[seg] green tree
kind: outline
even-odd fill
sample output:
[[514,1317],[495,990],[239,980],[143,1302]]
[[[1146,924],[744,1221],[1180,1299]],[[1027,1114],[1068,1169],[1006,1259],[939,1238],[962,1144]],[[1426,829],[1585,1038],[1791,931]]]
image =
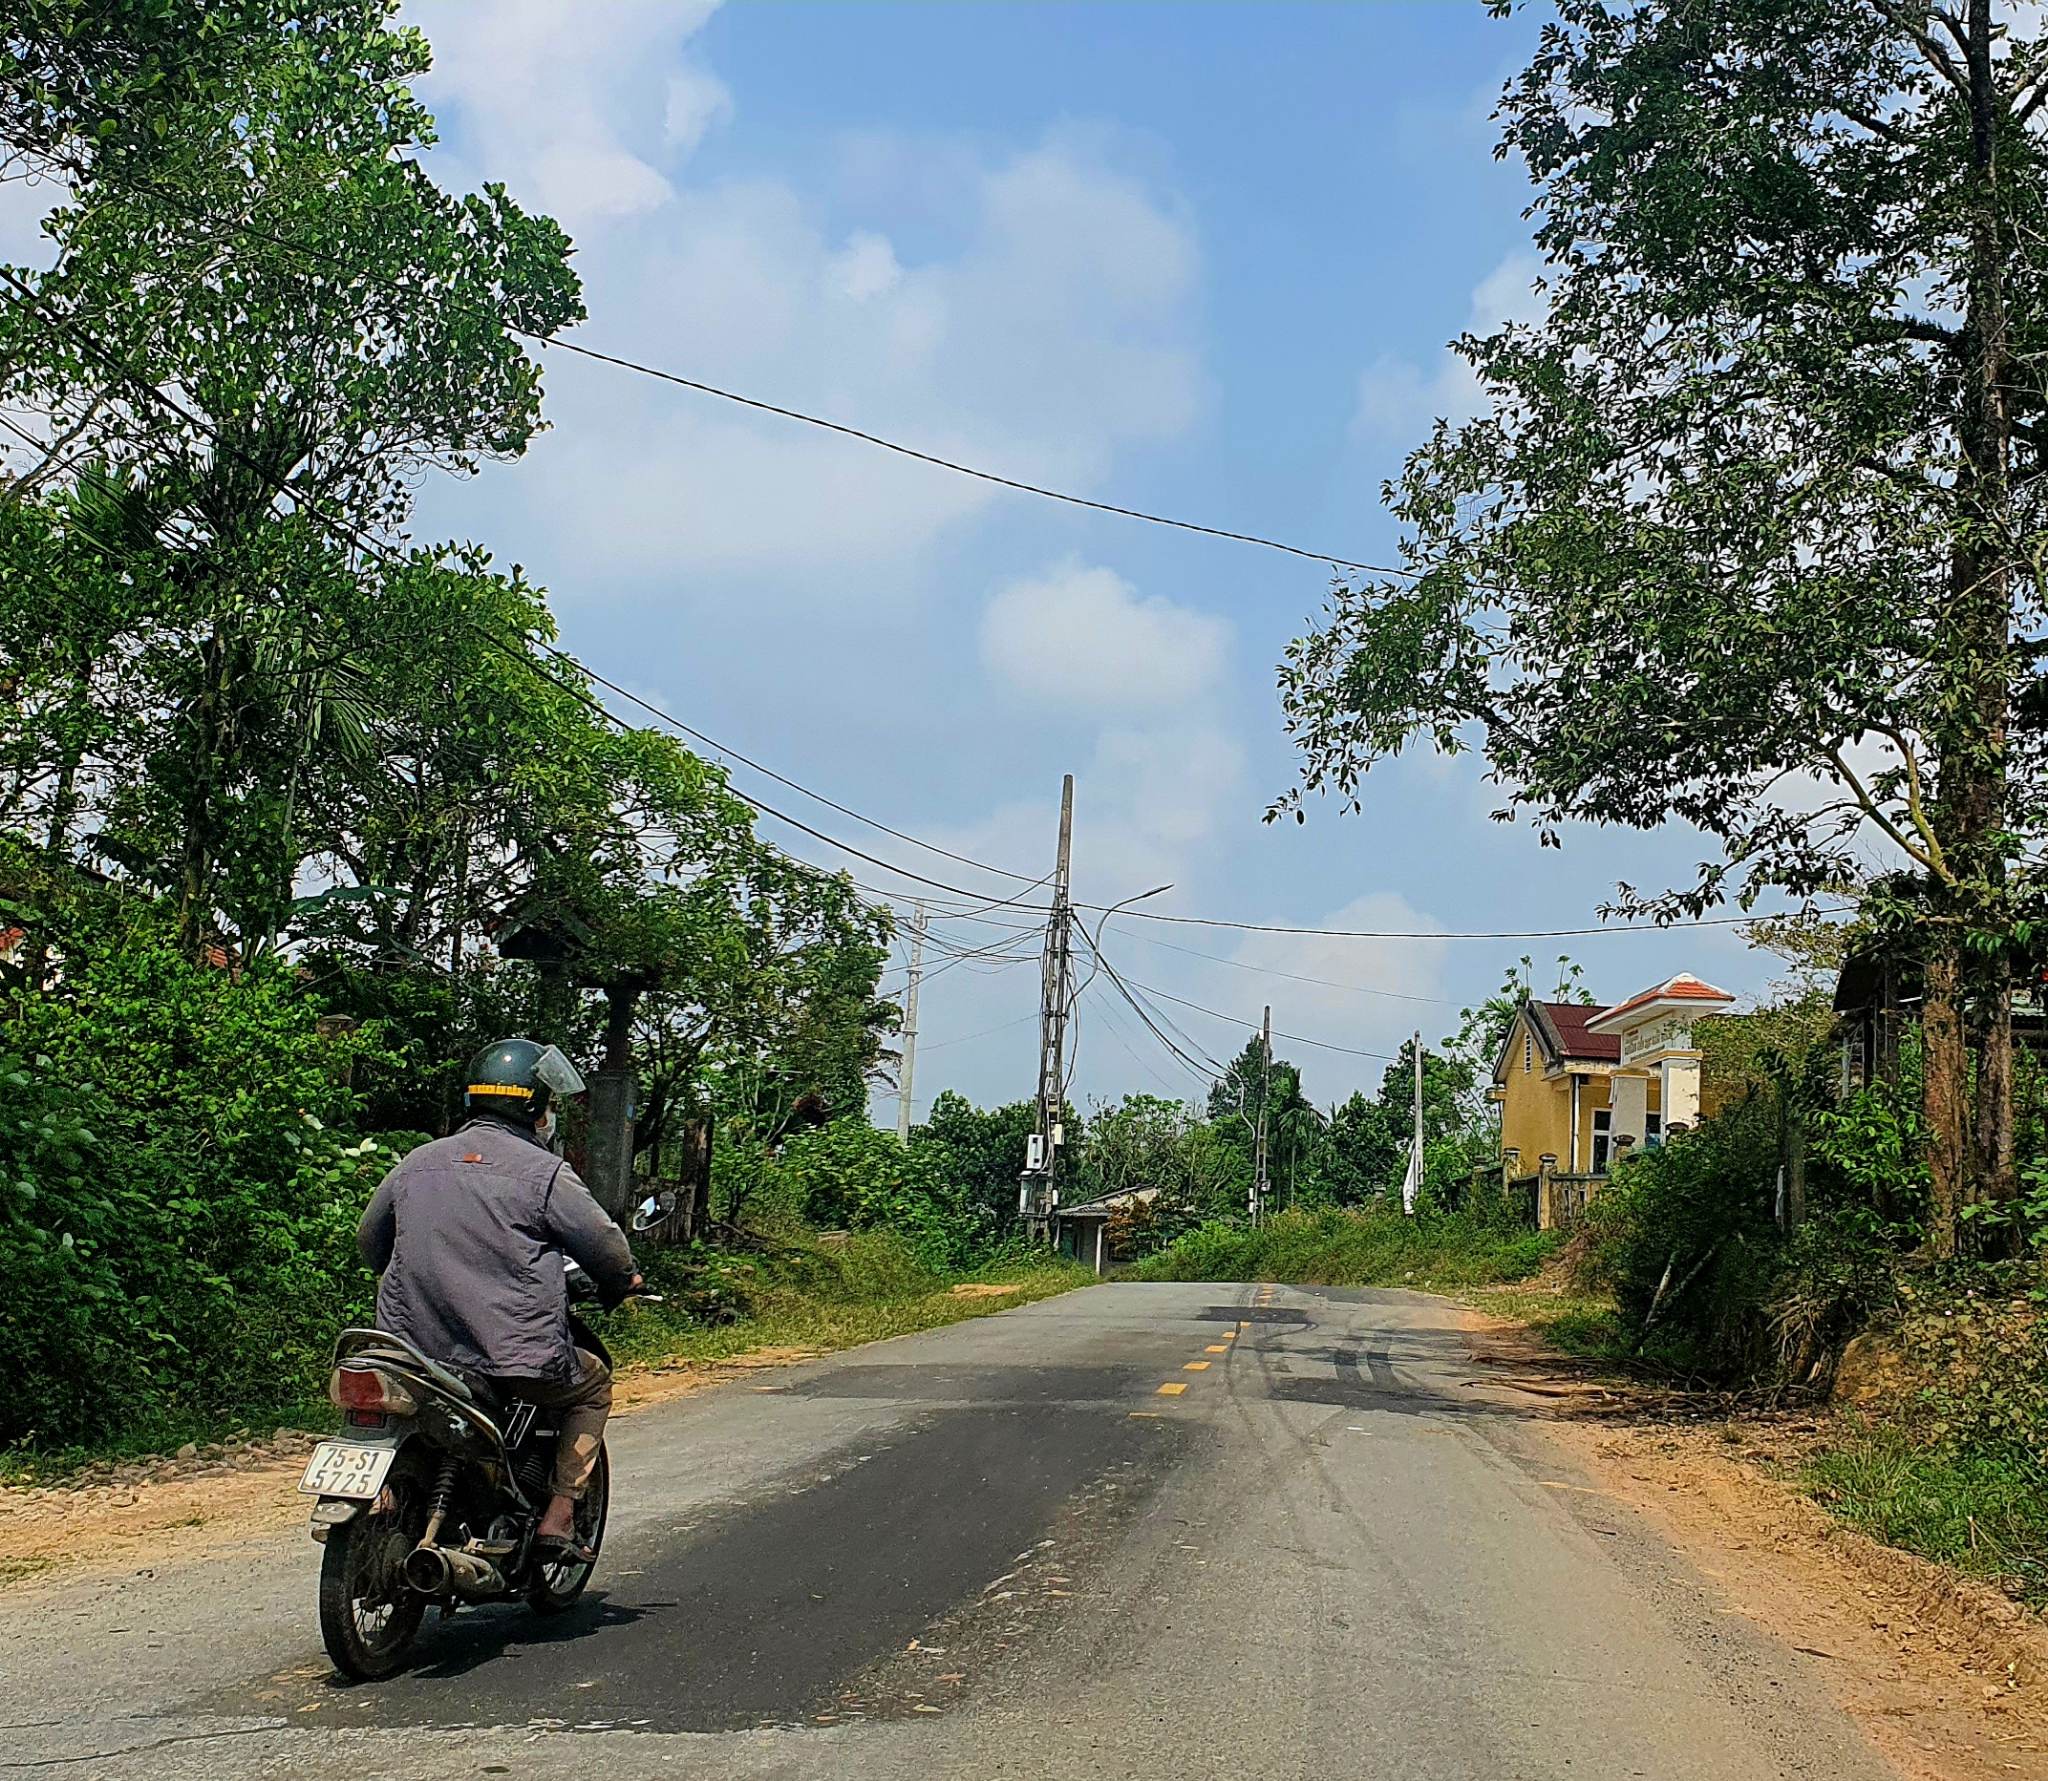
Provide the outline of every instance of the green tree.
[[1261,1040],[1253,1037],[1210,1089],[1207,1110],[1219,1145],[1242,1155],[1242,1181],[1247,1192],[1253,1180],[1257,1130],[1262,1110],[1266,1121],[1269,1190],[1274,1208],[1287,1203],[1306,1189],[1313,1193],[1325,1138],[1322,1117],[1302,1092],[1298,1067],[1280,1058],[1264,1059]]
[[[1020,1175],[1024,1165],[1028,1136],[1037,1129],[1036,1102],[1022,1101],[986,1109],[977,1108],[962,1095],[947,1089],[934,1098],[927,1120],[911,1130],[911,1148],[931,1151],[936,1169],[958,1186],[991,1232],[1007,1233],[1016,1227]],[[1070,1161],[1079,1146],[1085,1155],[1081,1120],[1069,1109],[1066,1116]]]
[[143,658],[153,686],[152,741],[139,775],[118,787],[93,834],[110,858],[173,895],[183,942],[195,953],[218,935],[260,948],[274,932],[305,853],[299,831],[305,775],[320,748],[360,741],[369,717],[355,697],[362,651],[406,640],[374,611],[421,472],[518,455],[539,423],[540,374],[512,330],[549,334],[583,313],[561,230],[524,212],[498,187],[460,200],[437,189],[416,160],[433,127],[408,85],[429,63],[424,38],[390,26],[388,4],[262,9],[277,21],[191,84],[165,122],[180,152],[140,171],[128,157],[78,162],[72,198],[44,220],[57,257],[47,270],[4,273],[14,299],[0,308],[0,396],[43,413],[69,459],[97,467],[98,523],[80,529],[105,552],[104,576],[156,592],[146,623],[118,642]]
[[1925,969],[1926,1106],[1939,1252],[1955,1248],[1963,1206],[2012,1194],[2012,944],[2040,914],[2043,724],[2041,519],[2048,464],[2048,115],[2038,13],[1989,0],[1713,0],[1685,6],[1566,0],[1501,102],[1502,146],[1530,168],[1545,315],[1459,342],[1491,405],[1477,420],[1438,427],[1389,490],[1410,573],[1338,589],[1326,625],[1293,647],[1281,677],[1289,723],[1305,750],[1304,786],[1354,798],[1361,773],[1420,735],[1449,750],[1481,745],[1508,796],[1551,844],[1570,820],[1649,828],[1680,817],[1722,843],[1689,886],[1619,894],[1619,909],[1675,917],[1776,888],[1800,898],[1855,886],[1866,836],[1889,848],[1916,888],[1875,913],[1916,933]]
[[1331,1112],[1328,1124],[1328,1146],[1320,1181],[1321,1197],[1339,1206],[1354,1206],[1399,1189],[1413,1123],[1407,1110],[1389,1105],[1384,1089],[1379,1097],[1369,1097],[1357,1090]]

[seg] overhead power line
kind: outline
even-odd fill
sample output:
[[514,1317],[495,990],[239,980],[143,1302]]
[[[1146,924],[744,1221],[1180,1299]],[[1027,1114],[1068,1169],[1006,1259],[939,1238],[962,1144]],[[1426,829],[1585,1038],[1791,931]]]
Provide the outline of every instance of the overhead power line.
[[[1135,908],[1125,912],[1133,918],[1160,923],[1294,936],[1380,940],[1447,941],[1491,940],[1496,941],[1592,937],[1633,932],[1654,932],[1722,926],[1747,926],[1769,918],[1756,915],[1686,918],[1663,922],[1631,922],[1542,930],[1362,930],[1265,923],[1163,913]],[[1852,913],[1845,905],[1806,912],[1817,915]],[[1076,902],[1076,909],[1101,910],[1111,906]]]
[[1372,574],[1414,578],[1423,571],[1365,563],[1257,534],[1201,523],[1095,499],[1025,481],[931,453],[864,429],[735,391],[656,366],[518,326],[500,317],[501,326],[546,348],[551,348],[863,443],[948,472],[1054,502],[1163,527],[1253,546],[1340,568]]
[[925,1045],[921,1048],[927,1052],[968,1043],[1033,1022],[1038,1018],[1038,1011],[1034,1009],[1025,1014],[1009,1021],[965,1035]]
[[1146,944],[1247,972],[1362,995],[1455,1007],[1453,999],[1397,991],[1321,978],[1254,964],[1189,948],[1147,934],[1133,934],[1126,936]]
[[[328,514],[318,503],[227,439],[220,429],[163,390],[146,382],[89,337],[80,337],[80,346],[113,371],[122,384],[159,408],[177,416],[333,536],[392,568],[409,567],[405,557],[356,525]],[[900,877],[973,900],[982,898],[984,893],[925,876],[855,847],[792,816],[728,781],[728,789],[751,807],[852,856]],[[627,723],[584,688],[548,671],[531,656],[472,617],[464,626],[488,645],[573,698],[607,722],[627,729]],[[684,729],[680,721],[643,698],[594,671],[557,646],[536,637],[524,641],[669,724]],[[29,304],[53,338],[56,332],[34,291],[5,266],[0,266],[0,279]],[[811,871],[823,869],[778,849]]]
[[[1455,931],[1339,929],[1164,913],[1133,907],[1123,913],[1148,922],[1307,937],[1384,940],[1513,941],[1594,937],[1617,933],[1703,927],[1748,925],[1759,917],[1692,918],[1665,923],[1628,923],[1541,930]],[[240,449],[215,426],[164,391],[146,382],[116,357],[86,338],[81,347],[112,370],[121,383],[149,402],[171,412],[262,479],[264,483],[335,536],[392,567],[407,567],[405,557],[353,524],[327,514],[313,499]],[[1035,887],[1045,881],[948,850],[866,816],[732,750],[638,694],[593,669],[572,654],[535,636],[524,641],[686,736],[735,759],[814,800],[904,842],[971,867]],[[839,851],[908,881],[980,903],[985,894],[917,872],[850,844],[774,806],[728,781],[729,790],[752,808]],[[484,641],[575,698],[608,721],[624,725],[624,721],[584,689],[549,673],[527,653],[472,618],[464,622]],[[57,334],[35,291],[10,270],[0,266],[0,278],[41,316],[46,332]],[[1216,535],[1243,538],[1348,567],[1374,568],[1243,535],[1218,531]],[[1050,913],[1049,907],[1025,904],[1013,899],[986,904],[986,908],[1015,907],[1021,912]],[[1108,914],[1119,905],[1076,902],[1072,908]],[[546,337],[516,326],[499,315],[498,322],[509,330],[545,342]],[[619,361],[673,381],[689,383],[688,379]],[[290,250],[300,246],[281,237],[265,237]],[[1822,915],[1847,912],[1835,907],[1813,912]],[[1189,525],[1188,530],[1211,531],[1216,529]],[[1130,511],[1140,518],[1158,518]]]
[[[1413,579],[1423,570],[1367,563],[1251,532],[1194,521],[1088,497],[1017,478],[930,452],[867,429],[747,394],[659,366],[574,342],[523,325],[498,308],[441,295],[436,300],[480,318],[541,347],[563,352],[869,446],[959,476],[1064,505],[1281,553],[1340,569]],[[355,264],[260,226],[250,219],[212,216],[153,183],[132,177],[116,182],[205,226],[253,237],[309,260],[403,293],[404,287],[375,268]],[[105,177],[58,160],[73,173]]]
[[[1255,1032],[1262,1031],[1262,1024],[1197,1003],[1132,979],[1119,976],[1105,958],[1102,962],[1114,981],[1165,1001]],[[1272,1036],[1321,1049],[1390,1063],[1399,1061],[1396,1056],[1321,1040],[1275,1028]]]

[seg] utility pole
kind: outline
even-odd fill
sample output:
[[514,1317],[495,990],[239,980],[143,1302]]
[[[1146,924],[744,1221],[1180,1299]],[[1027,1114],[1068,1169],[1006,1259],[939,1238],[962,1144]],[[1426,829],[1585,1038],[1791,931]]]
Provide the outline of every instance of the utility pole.
[[1063,776],[1057,855],[1042,964],[1041,1031],[1038,1120],[1020,1191],[1020,1209],[1032,1238],[1049,1241],[1056,1202],[1060,1150],[1064,1139],[1065,1031],[1071,996],[1070,944],[1072,915],[1069,895],[1074,782],[1072,774]]
[[1414,1070],[1413,1119],[1413,1146],[1411,1170],[1412,1190],[1406,1197],[1404,1212],[1413,1214],[1414,1201],[1422,1183],[1424,1148],[1423,1099],[1423,1049],[1419,1028],[1413,1035]]
[[904,1000],[899,1088],[898,1134],[901,1141],[908,1143],[913,1114],[914,1067],[924,939],[927,925],[927,906],[921,899],[915,904],[911,932],[908,979]]
[[1270,1103],[1271,1049],[1271,1010],[1268,1004],[1264,1010],[1261,1037],[1261,1091],[1259,1111],[1255,1131],[1254,1181],[1252,1190],[1251,1219],[1255,1228],[1262,1220],[1265,1212],[1269,1186],[1268,1151],[1268,1112]]

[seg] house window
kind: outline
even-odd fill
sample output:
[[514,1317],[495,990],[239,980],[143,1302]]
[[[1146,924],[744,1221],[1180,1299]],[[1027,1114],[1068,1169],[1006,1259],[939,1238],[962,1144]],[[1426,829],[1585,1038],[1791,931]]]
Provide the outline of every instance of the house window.
[[1533,1036],[1525,1032],[1524,1041],[1524,1047],[1523,1068],[1526,1074],[1532,1069],[1533,1061]]
[[[1593,1131],[1591,1172],[1597,1175],[1607,1173],[1612,1149],[1612,1109],[1595,1109],[1592,1117]],[[1660,1113],[1652,1111],[1645,1114],[1644,1148],[1655,1148],[1661,1144],[1662,1126]]]

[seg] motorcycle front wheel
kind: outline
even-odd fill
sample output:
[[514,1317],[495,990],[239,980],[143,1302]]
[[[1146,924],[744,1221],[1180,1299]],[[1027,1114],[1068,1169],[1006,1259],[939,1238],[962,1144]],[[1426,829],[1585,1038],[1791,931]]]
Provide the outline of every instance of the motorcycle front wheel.
[[581,1597],[591,1578],[604,1535],[609,1505],[609,1453],[601,1444],[594,1473],[576,1510],[575,1529],[578,1541],[593,1554],[591,1563],[560,1561],[536,1565],[528,1592],[529,1606],[544,1616],[565,1612]]
[[394,1474],[383,1498],[350,1520],[330,1529],[323,1550],[319,1589],[319,1616],[323,1642],[338,1671],[353,1680],[366,1681],[387,1678],[402,1666],[421,1624],[427,1603],[403,1578],[401,1566],[423,1530],[423,1506],[418,1479]]

